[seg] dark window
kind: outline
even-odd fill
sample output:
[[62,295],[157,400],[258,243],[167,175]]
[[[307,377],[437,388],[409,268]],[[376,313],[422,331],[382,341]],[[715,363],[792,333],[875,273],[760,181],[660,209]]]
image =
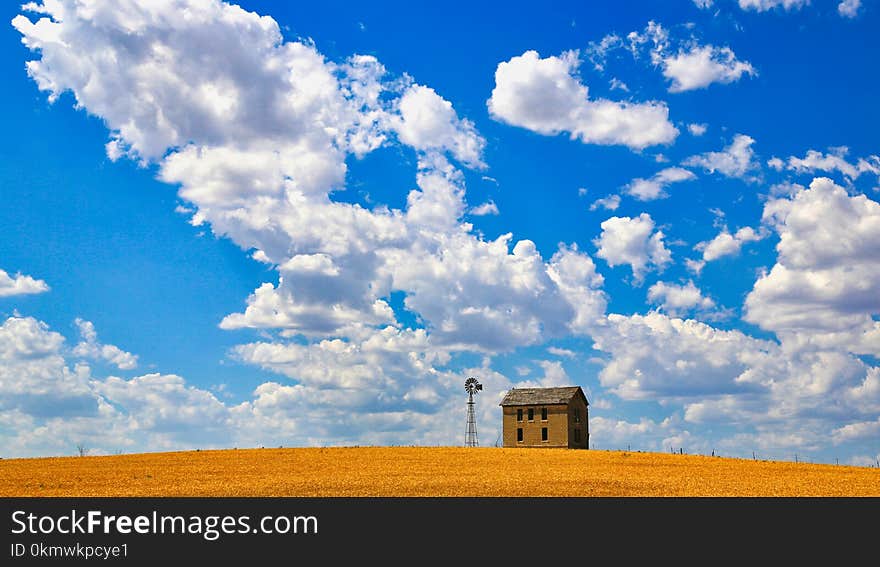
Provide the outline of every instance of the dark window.
[[581,430],[579,429],[575,429],[574,432],[574,441],[578,443],[581,441]]
[[521,428],[517,428],[517,440],[518,442],[522,442],[523,440],[523,429]]
[[547,408],[541,408],[541,418],[544,422],[545,421],[547,420],[548,412]]
[[517,410],[517,421],[521,422],[523,418],[523,412],[521,408],[520,408],[518,409]]
[[534,409],[532,408],[528,408],[528,419],[529,421],[533,421],[534,419]]
[[579,409],[575,409],[574,412],[574,422],[576,423],[580,423],[581,419],[580,415],[580,411]]
[[548,439],[548,428],[544,427],[543,426],[541,436],[542,434],[542,441],[547,441]]

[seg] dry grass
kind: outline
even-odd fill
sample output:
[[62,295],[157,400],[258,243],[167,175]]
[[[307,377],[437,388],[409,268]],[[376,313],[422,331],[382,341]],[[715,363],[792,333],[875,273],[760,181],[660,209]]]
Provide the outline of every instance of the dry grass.
[[353,447],[333,448],[258,449],[136,454],[131,455],[0,460],[0,496],[467,496],[880,496],[880,469],[669,454],[594,450],[413,447]]

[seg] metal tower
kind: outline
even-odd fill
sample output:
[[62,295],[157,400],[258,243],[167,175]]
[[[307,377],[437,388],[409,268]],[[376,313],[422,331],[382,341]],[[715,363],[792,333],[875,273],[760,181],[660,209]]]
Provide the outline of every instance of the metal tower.
[[482,385],[473,377],[469,377],[465,382],[465,390],[468,394],[467,411],[467,422],[465,447],[479,447],[476,425],[474,407],[474,395],[482,390]]

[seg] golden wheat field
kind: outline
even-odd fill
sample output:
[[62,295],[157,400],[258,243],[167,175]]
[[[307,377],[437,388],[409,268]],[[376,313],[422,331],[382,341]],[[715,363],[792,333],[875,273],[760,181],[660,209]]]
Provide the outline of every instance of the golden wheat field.
[[0,496],[311,496],[334,497],[399,496],[556,496],[561,497],[654,496],[880,496],[880,469],[846,466],[750,460],[690,455],[594,450],[427,447],[346,447],[328,448],[248,449],[99,456],[0,460]]

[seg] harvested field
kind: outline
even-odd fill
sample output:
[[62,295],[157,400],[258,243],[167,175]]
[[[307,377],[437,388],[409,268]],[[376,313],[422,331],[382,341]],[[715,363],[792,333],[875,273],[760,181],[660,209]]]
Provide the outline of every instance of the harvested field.
[[429,447],[346,447],[334,448],[248,449],[138,454],[127,455],[0,460],[0,495],[5,496],[394,496],[871,496],[880,496],[880,469],[872,468],[653,453],[590,450]]

